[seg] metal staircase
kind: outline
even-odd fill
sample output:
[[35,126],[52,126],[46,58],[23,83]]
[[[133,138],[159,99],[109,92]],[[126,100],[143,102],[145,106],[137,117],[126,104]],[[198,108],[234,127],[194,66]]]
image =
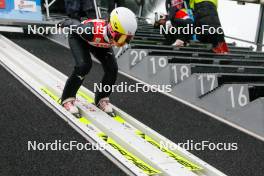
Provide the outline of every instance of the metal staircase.
[[255,110],[254,106],[258,107],[262,105],[262,97],[264,74],[264,52],[254,52],[251,47],[236,47],[234,43],[229,43],[230,53],[226,55],[219,55],[212,53],[210,45],[192,42],[188,46],[180,48],[175,48],[171,46],[167,46],[163,44],[165,39],[161,36],[152,36],[158,34],[159,30],[154,28],[150,25],[143,24],[138,26],[140,26],[134,41],[130,45],[116,51],[118,59],[119,68],[124,72],[132,76],[149,84],[165,84],[174,86],[169,94],[192,103],[199,107],[208,111],[235,125],[241,126],[249,131],[247,132],[254,135],[254,136],[263,140],[264,134],[263,118],[262,109]]

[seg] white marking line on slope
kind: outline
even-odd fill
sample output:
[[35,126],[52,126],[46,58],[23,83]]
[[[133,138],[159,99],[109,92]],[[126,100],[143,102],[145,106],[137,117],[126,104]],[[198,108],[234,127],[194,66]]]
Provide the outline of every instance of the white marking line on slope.
[[[247,129],[229,121],[224,119],[224,118],[212,113],[189,102],[174,95],[164,92],[159,92],[162,94],[167,96],[184,104],[192,108],[201,112],[202,113],[212,117],[213,118],[219,121],[228,125],[241,131],[262,141],[264,142],[264,137],[261,136]],[[124,72],[119,70],[118,72],[123,75],[130,79],[131,79],[137,82],[142,83],[148,86],[152,86],[151,85],[128,74]],[[67,48],[69,48],[69,46],[65,46],[65,45],[52,39],[48,38],[50,40],[58,44]],[[100,62],[93,57],[92,57],[95,62],[101,64]]]
[[23,33],[24,31],[22,27],[18,27],[4,26],[0,26],[0,31],[3,32],[12,32],[19,33]]

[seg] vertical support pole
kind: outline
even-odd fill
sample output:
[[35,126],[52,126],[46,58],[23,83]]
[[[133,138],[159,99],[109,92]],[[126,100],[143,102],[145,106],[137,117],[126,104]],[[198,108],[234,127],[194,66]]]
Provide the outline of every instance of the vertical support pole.
[[98,20],[100,18],[98,6],[96,0],[94,0],[94,5],[97,18]]
[[[98,13],[100,20],[102,18],[101,9],[102,8],[98,7]],[[98,18],[98,17],[97,16],[97,18]]]
[[263,42],[264,34],[264,5],[261,5],[260,9],[260,13],[258,23],[257,29],[256,40],[255,39],[257,46],[257,51],[262,51]]
[[48,0],[45,0],[45,4],[46,12],[47,19],[51,18],[50,17],[49,8],[49,4]]
[[139,8],[139,10],[138,17],[142,17],[143,8],[143,4],[141,4]]

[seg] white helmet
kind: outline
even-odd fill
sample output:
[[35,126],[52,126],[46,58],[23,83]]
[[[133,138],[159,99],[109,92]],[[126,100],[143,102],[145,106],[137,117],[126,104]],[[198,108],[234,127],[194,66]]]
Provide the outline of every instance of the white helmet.
[[134,36],[136,32],[137,28],[137,22],[135,14],[129,9],[124,7],[118,7],[111,12],[110,17],[110,24],[114,32],[117,32],[121,34]]

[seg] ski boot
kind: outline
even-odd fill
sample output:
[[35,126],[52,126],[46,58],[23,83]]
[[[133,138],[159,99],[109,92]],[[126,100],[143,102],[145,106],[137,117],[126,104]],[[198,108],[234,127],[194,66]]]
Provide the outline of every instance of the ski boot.
[[112,117],[115,117],[116,116],[110,103],[110,101],[108,97],[107,97],[100,99],[97,105],[97,107]]
[[175,41],[176,42],[172,44],[172,46],[177,47],[183,47],[184,45],[184,41],[183,41],[179,39],[178,39]]
[[218,45],[214,48],[212,49],[214,53],[219,54],[228,54],[229,50],[228,46],[225,42],[222,42],[218,43]]
[[76,99],[74,98],[69,98],[67,99],[62,102],[62,106],[69,112],[78,118],[80,117],[80,113],[79,110],[75,105],[75,103]]

